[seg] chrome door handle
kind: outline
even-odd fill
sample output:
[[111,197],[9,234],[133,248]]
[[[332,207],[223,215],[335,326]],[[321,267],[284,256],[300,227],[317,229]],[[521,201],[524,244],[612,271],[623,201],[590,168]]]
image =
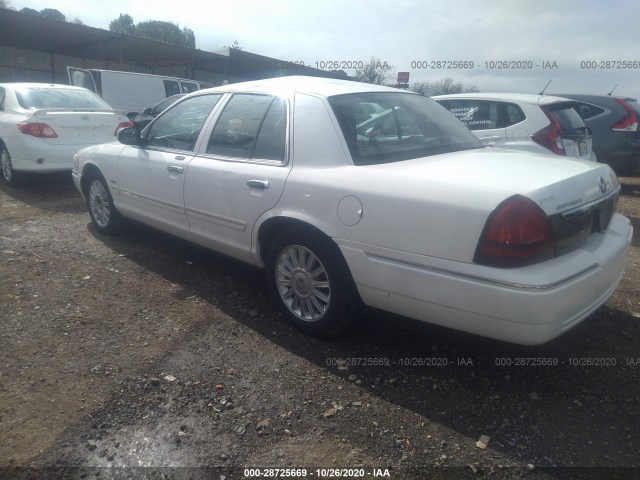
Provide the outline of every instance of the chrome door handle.
[[175,160],[182,161],[186,158],[185,157],[181,155],[178,156],[177,157],[176,155]]
[[250,180],[246,182],[248,186],[254,188],[268,189],[269,188],[269,184],[268,180]]
[[180,166],[169,166],[168,165],[167,170],[172,173],[182,174],[184,170],[184,168]]

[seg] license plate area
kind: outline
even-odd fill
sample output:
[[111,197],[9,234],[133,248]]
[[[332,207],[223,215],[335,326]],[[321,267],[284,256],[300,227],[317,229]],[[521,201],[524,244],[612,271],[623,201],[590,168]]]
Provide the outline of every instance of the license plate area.
[[604,232],[608,227],[612,217],[616,210],[619,194],[615,194],[604,200],[596,204],[580,209],[555,215],[550,218],[551,227],[556,241],[556,255],[561,255],[577,249],[582,248],[588,239],[593,233]]
[[580,141],[578,142],[579,154],[581,156],[583,156],[587,154],[588,150],[587,142],[585,141]]

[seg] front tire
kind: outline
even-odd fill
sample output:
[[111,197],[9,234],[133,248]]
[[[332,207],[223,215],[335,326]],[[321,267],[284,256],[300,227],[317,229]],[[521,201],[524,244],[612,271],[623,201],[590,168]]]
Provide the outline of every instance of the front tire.
[[14,170],[9,153],[5,146],[0,146],[0,168],[2,172],[2,177],[5,183],[11,186],[15,186],[19,185],[22,178],[21,174],[20,174]]
[[287,319],[303,332],[318,337],[325,337],[335,334],[349,325],[354,317],[354,308],[356,301],[355,287],[347,266],[337,246],[329,240],[311,232],[286,232],[274,240],[269,250],[267,269],[269,288],[273,298]]
[[94,225],[100,233],[110,235],[117,233],[121,229],[122,218],[114,206],[113,199],[103,176],[98,172],[90,172],[87,180],[86,195],[87,206]]

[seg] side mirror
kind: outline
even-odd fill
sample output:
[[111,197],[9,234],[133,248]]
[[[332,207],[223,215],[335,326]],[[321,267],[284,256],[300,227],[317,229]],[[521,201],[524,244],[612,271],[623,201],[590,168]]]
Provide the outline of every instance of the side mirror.
[[119,142],[126,145],[138,146],[142,144],[142,140],[140,134],[140,130],[136,127],[127,127],[129,128],[124,128],[118,131],[117,137]]
[[148,107],[144,109],[143,112],[146,115],[153,115],[153,111],[152,107]]

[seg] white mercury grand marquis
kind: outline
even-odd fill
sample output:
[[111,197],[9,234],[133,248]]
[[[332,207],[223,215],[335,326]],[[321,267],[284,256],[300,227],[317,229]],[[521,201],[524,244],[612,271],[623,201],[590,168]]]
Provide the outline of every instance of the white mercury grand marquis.
[[435,324],[519,344],[538,344],[551,340],[582,321],[607,300],[622,278],[633,231],[628,219],[614,212],[621,187],[609,166],[582,160],[487,148],[449,112],[427,97],[391,88],[347,81],[301,77],[286,77],[200,90],[183,98],[161,114],[141,132],[132,127],[119,130],[119,142],[84,148],[74,158],[73,179],[85,199],[98,232],[115,233],[125,216],[265,269],[270,290],[286,317],[307,334],[330,335],[344,327],[361,304]]

